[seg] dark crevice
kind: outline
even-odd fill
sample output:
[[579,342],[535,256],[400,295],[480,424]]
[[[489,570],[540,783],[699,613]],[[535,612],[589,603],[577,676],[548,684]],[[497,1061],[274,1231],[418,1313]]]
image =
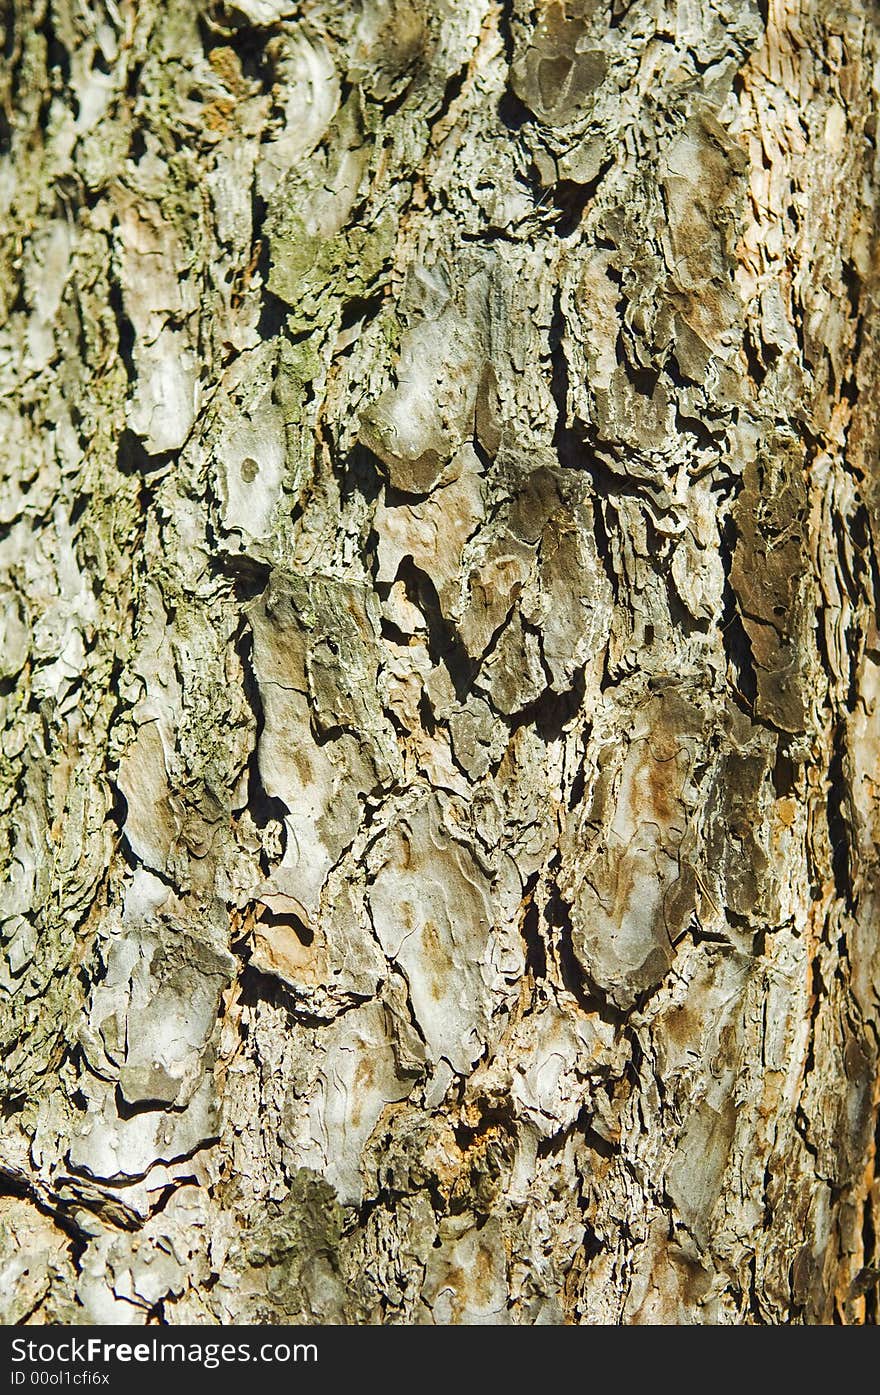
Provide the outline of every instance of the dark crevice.
[[249,25],[219,29],[212,25],[206,15],[200,13],[198,20],[205,57],[209,58],[212,50],[220,48],[231,49],[237,57],[243,78],[249,83],[257,85],[261,91],[268,92],[271,88],[274,76],[273,65],[266,46],[266,31],[260,27]]
[[[462,92],[467,75],[468,68],[465,66],[450,75],[445,84],[437,115],[440,119],[448,113],[452,105]],[[436,123],[437,117],[434,118]]]
[[67,47],[59,37],[48,14],[43,25],[43,32],[46,39],[46,69],[48,77],[52,75],[53,70],[57,70],[59,78],[59,88],[64,90],[71,103],[71,109],[76,120],[81,109],[70,84],[71,70],[71,55]]
[[489,477],[494,462],[495,456],[490,454],[474,433],[471,442],[470,442],[484,473]]
[[416,565],[411,557],[405,557],[400,564],[397,577],[403,582],[407,597],[422,612],[428,627],[428,649],[433,665],[443,664],[447,669],[459,702],[463,702],[469,694],[477,667],[465,649],[452,623],[443,616],[436,589],[431,578]]
[[380,622],[380,631],[382,638],[398,647],[404,648],[408,647],[411,638],[406,634],[395,624],[383,615]]
[[507,1103],[494,1103],[482,1096],[474,1100],[479,1113],[479,1120],[472,1125],[460,1120],[453,1126],[453,1130],[457,1146],[465,1154],[483,1139],[491,1129],[499,1130],[500,1137],[495,1138],[502,1148],[509,1144],[513,1126],[510,1107]]
[[593,503],[594,538],[596,545],[598,557],[609,582],[614,603],[618,602],[619,578],[614,566],[609,534],[605,514],[606,507],[613,512],[610,505],[604,504],[598,497]]
[[[864,1262],[865,1266],[858,1277],[864,1282],[866,1277],[870,1280],[864,1288],[865,1300],[865,1324],[873,1326],[880,1324],[880,1270],[877,1237],[875,1226],[871,1191],[869,1191],[863,1204],[862,1237]],[[875,1158],[880,1140],[880,1120],[875,1129]]]
[[[671,943],[677,946],[687,935],[694,945],[706,944],[724,946],[729,946],[730,941],[729,933],[709,931],[704,929],[694,913],[687,927]],[[637,1005],[641,1011],[655,990],[647,990],[643,998],[640,994],[637,999]]]
[[575,1120],[570,1124],[561,1128],[549,1136],[539,1140],[536,1155],[539,1159],[549,1157],[557,1156],[562,1153],[569,1140],[574,1134],[579,1134],[585,1137],[590,1132],[589,1121],[590,1117],[586,1106],[582,1106]]
[[[595,197],[602,183],[615,164],[614,158],[610,158],[601,164],[594,178],[584,183],[563,180],[559,186],[562,191],[561,196],[554,199],[563,216],[556,228],[557,234],[562,237],[570,235],[565,226],[565,220],[576,214],[575,227],[579,226],[583,213]],[[573,226],[569,231],[575,231]]]
[[[382,119],[386,123],[401,110],[418,85],[418,74],[413,74],[397,95],[384,99],[374,98],[381,107]],[[442,111],[442,98],[438,108]],[[340,106],[344,106],[345,102],[341,99]],[[351,86],[350,91],[355,90]]]
[[635,3],[635,0],[611,0],[611,9],[610,26],[612,29],[620,27],[622,23]]
[[[859,400],[859,389],[858,384],[854,376],[850,374],[844,378],[839,387],[838,392],[838,397],[847,401],[853,408]],[[857,356],[859,348],[858,342],[853,347],[853,360],[857,362]]]
[[513,66],[515,48],[512,25],[515,5],[515,0],[501,0],[498,17],[498,31],[503,43],[505,60],[509,68]]
[[547,962],[546,947],[540,931],[540,917],[534,894],[538,881],[538,873],[529,878],[524,890],[524,909],[521,928],[526,948],[525,962],[526,970],[535,980],[545,978],[547,973]]
[[551,366],[550,390],[556,407],[556,419],[553,440],[560,464],[565,468],[580,469],[584,466],[584,438],[582,432],[572,428],[569,424],[569,368],[564,343],[566,323],[561,303],[561,292],[557,289],[554,299],[554,308],[549,333],[549,343]]
[[[818,960],[814,956],[810,966],[810,1028],[801,1079],[806,1084],[815,1067],[815,1051],[816,1027],[823,1002],[827,996],[827,990],[823,980]],[[809,1140],[807,1132],[808,1122],[802,1108],[798,1106],[794,1120],[796,1128],[808,1152],[813,1156],[817,1156],[816,1146]]]
[[165,1312],[165,1299],[160,1299],[147,1311],[146,1325],[169,1325]]
[[553,203],[559,211],[559,216],[554,228],[558,236],[564,239],[573,235],[579,227],[585,210],[592,201],[602,180],[610,167],[609,161],[594,179],[588,183],[581,183],[566,179],[559,180],[553,187],[552,192]]
[[853,518],[845,518],[835,511],[832,515],[832,521],[837,557],[838,571],[849,595],[856,605],[860,604],[862,593],[861,581],[865,568],[864,556],[854,548],[851,549],[851,558],[847,556],[846,540],[854,541]]
[[[235,646],[242,666],[244,695],[254,716],[255,724],[254,748],[249,763],[248,778],[247,809],[257,827],[263,829],[272,821],[278,821],[284,830],[287,808],[281,799],[268,795],[259,777],[258,760],[259,746],[265,724],[264,710],[252,663],[253,638],[250,629],[242,627]],[[268,873],[268,868],[264,868],[264,873]]]
[[863,515],[866,535],[865,550],[868,560],[871,576],[871,601],[876,612],[880,613],[880,547],[875,543],[874,532],[870,518],[863,509],[859,510]]
[[243,966],[239,979],[241,992],[239,1001],[243,1007],[252,1008],[259,1003],[265,1003],[286,1010],[289,1014],[304,1022],[311,1022],[317,1025],[319,1020],[304,1011],[293,990],[276,977],[262,972],[248,962]]
[[583,802],[586,790],[586,757],[589,735],[591,728],[587,729],[583,736],[582,752],[580,762],[574,775],[568,797],[567,804],[569,811],[573,811]]
[[91,1238],[64,1209],[69,1204],[59,1200],[53,1204],[25,1179],[0,1165],[0,1196],[13,1197],[28,1201],[41,1214],[51,1219],[69,1238],[68,1249],[72,1263],[77,1268]]
[[586,987],[584,974],[574,952],[572,941],[572,930],[570,922],[570,908],[556,892],[553,904],[548,904],[547,917],[551,926],[558,931],[557,953],[561,977],[564,986],[575,998],[584,1011],[589,1011],[591,1007],[591,997]]
[[859,501],[850,519],[850,535],[857,552],[854,565],[860,579],[866,577],[867,569],[865,558],[870,555],[871,547],[871,534],[869,517],[864,503]]
[[764,1320],[762,1306],[758,1291],[757,1274],[757,1258],[753,1253],[748,1262],[749,1290],[748,1300],[750,1317],[755,1325],[767,1325]]
[[419,698],[418,709],[419,716],[423,729],[429,736],[433,736],[436,730],[436,722],[435,717],[428,694],[423,691]]
[[725,579],[722,597],[721,630],[725,652],[734,676],[733,691],[738,704],[750,717],[754,716],[757,693],[757,679],[751,645],[741,617],[735,592],[730,579],[734,552],[737,539],[737,531],[733,518],[728,515],[720,531],[720,553]]
[[262,904],[259,919],[261,924],[276,928],[291,929],[302,946],[308,948],[314,943],[315,932],[304,924],[302,920],[291,912],[280,913],[272,911],[269,907]]
[[259,249],[254,273],[259,276],[261,284],[261,310],[257,333],[263,341],[273,339],[283,330],[290,310],[283,300],[267,288],[271,269],[270,240],[264,229],[267,211],[266,203],[259,194],[254,180],[251,193],[252,219],[252,235],[254,250]]
[[142,1114],[159,1110],[165,1113],[174,1113],[174,1106],[166,1100],[160,1099],[147,1099],[134,1102],[128,1101],[123,1094],[121,1088],[116,1085],[114,1104],[120,1120],[128,1121]]
[[652,399],[660,379],[660,372],[659,368],[633,364],[625,352],[624,340],[622,333],[618,335],[616,346],[616,355],[618,363],[623,370],[629,382],[638,394],[648,399]]
[[[377,458],[367,447],[357,443],[337,465],[337,475],[340,479],[340,497],[342,504],[357,499],[371,505],[377,500],[383,488],[383,477],[377,465]],[[372,530],[366,540],[365,549],[368,561],[378,548],[378,536]],[[325,427],[322,434],[335,463],[336,459],[335,443],[330,436],[329,430]]]
[[814,611],[815,616],[814,635],[817,653],[820,661],[820,665],[825,672],[830,673],[834,671],[827,645],[825,630],[825,612],[821,606]]
[[667,603],[671,622],[674,627],[687,636],[708,633],[710,625],[709,618],[699,619],[693,616],[690,611],[683,603],[676,589],[672,574],[667,571],[664,575]]
[[523,126],[534,121],[532,113],[509,87],[501,99],[498,106],[498,116],[503,126],[513,132],[518,132]]
[[837,896],[843,901],[851,915],[855,910],[855,900],[852,882],[852,843],[849,782],[846,773],[846,750],[845,725],[839,721],[834,728],[831,757],[828,770],[828,784],[826,802],[826,813],[832,857],[832,868]]
[[569,793],[568,805],[569,809],[576,809],[582,800],[587,787],[586,778],[582,761],[577,768]]
[[16,25],[16,17],[13,5],[7,5],[4,11],[4,23],[2,33],[2,57],[5,64],[9,64],[17,54],[19,50],[18,37],[21,27]]
[[550,933],[550,939],[555,948],[559,971],[563,985],[573,996],[583,1011],[598,1013],[603,1020],[610,1020],[618,1024],[624,1021],[623,1015],[597,991],[577,958],[573,943],[573,928],[571,920],[571,905],[554,882],[544,910],[544,918]]
[[128,158],[135,164],[139,164],[141,160],[147,152],[147,144],[144,132],[142,128],[139,126],[133,130],[130,142]]
[[136,379],[137,373],[133,357],[135,338],[134,327],[124,308],[121,288],[117,280],[110,278],[108,293],[108,303],[115,317],[117,328],[119,356],[125,368],[128,381],[132,384]]
[[112,793],[112,800],[110,808],[105,818],[106,822],[111,822],[118,831],[117,850],[126,866],[132,871],[136,871],[141,867],[141,863],[132,850],[125,832],[125,826],[128,814],[128,806],[125,797],[115,781],[111,779],[110,786]]
[[694,437],[700,447],[713,452],[716,456],[719,452],[719,442],[706,424],[697,418],[685,415],[676,407],[676,429],[680,432],[685,432]]
[[174,454],[169,452],[151,455],[145,448],[139,437],[127,427],[121,431],[117,445],[117,467],[122,474],[143,476],[156,473],[170,463]]
[[796,793],[798,781],[797,777],[798,767],[788,754],[786,749],[790,739],[780,735],[777,744],[776,756],[772,772],[772,778],[775,794],[777,799],[790,797]]
[[246,605],[264,592],[268,583],[271,570],[270,566],[244,553],[232,553],[221,551],[212,546],[208,563],[213,575],[221,575],[229,578],[237,600],[240,605]]
[[380,311],[384,302],[384,292],[380,290],[368,296],[358,297],[353,297],[345,302],[342,312],[339,328],[341,332],[347,331],[360,322],[366,323],[374,318]]
[[[584,1267],[589,1270],[592,1261],[605,1251],[606,1247],[591,1224],[586,1221],[583,1235],[582,1248]],[[583,1200],[580,1208],[585,1209]]]
[[140,89],[140,81],[143,65],[141,62],[134,62],[128,72],[126,82],[125,96],[132,102],[138,97]]
[[588,1148],[604,1159],[609,1160],[614,1157],[618,1149],[592,1127],[588,1127],[584,1132],[584,1139]]
[[571,688],[562,693],[558,693],[548,688],[537,698],[510,718],[511,731],[514,732],[524,726],[532,726],[544,742],[549,744],[561,738],[567,725],[581,709],[585,692],[585,673],[582,667],[573,676]]
[[743,347],[748,367],[749,375],[758,388],[763,382],[767,372],[750,332],[747,328],[743,336]]
[[24,283],[22,278],[19,275],[17,279],[14,283],[15,286],[14,295],[9,304],[7,319],[14,315],[21,314],[30,314],[30,309],[25,294]]
[[91,495],[85,492],[78,495],[75,499],[70,512],[70,523],[71,529],[75,530],[78,523],[85,513],[91,501]]
[[[510,86],[508,77],[508,86],[498,106],[498,116],[503,125],[510,131],[518,131],[525,125],[534,122],[533,113],[516,95]],[[512,26],[513,10],[512,0],[502,0],[498,23],[499,33],[502,39],[509,73],[514,61],[515,49]]]

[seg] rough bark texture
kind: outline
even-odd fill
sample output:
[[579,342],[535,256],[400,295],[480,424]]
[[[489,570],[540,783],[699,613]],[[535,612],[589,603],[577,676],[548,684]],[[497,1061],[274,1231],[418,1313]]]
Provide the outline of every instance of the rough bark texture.
[[875,1322],[879,1191],[873,1175],[880,1030],[877,555],[878,493],[877,147],[880,34],[872,0],[200,0],[0,0],[0,435],[2,443],[2,1071],[0,1291],[5,1322]]

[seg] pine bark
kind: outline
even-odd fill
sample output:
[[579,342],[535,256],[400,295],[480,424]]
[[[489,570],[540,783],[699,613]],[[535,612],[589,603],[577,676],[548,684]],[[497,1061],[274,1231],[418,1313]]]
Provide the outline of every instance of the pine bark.
[[878,891],[878,157],[880,18],[864,0],[0,0],[0,615],[0,937],[0,1316],[6,1323],[875,1323],[877,1316]]

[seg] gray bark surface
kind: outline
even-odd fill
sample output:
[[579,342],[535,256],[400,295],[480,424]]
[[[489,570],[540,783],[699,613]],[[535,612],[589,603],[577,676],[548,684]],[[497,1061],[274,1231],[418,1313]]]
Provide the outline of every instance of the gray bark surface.
[[139,0],[0,0],[0,1081],[0,1318],[7,1323],[875,1323],[877,1314],[878,890],[878,520],[877,120],[880,20],[871,0]]

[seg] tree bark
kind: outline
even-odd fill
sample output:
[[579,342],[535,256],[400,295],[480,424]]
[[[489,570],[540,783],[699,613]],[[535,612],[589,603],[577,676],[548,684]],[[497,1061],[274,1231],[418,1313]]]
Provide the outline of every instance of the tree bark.
[[0,296],[2,860],[0,1314],[6,1323],[875,1323],[877,1316],[878,889],[878,160],[879,15],[863,0],[369,0],[0,0]]

